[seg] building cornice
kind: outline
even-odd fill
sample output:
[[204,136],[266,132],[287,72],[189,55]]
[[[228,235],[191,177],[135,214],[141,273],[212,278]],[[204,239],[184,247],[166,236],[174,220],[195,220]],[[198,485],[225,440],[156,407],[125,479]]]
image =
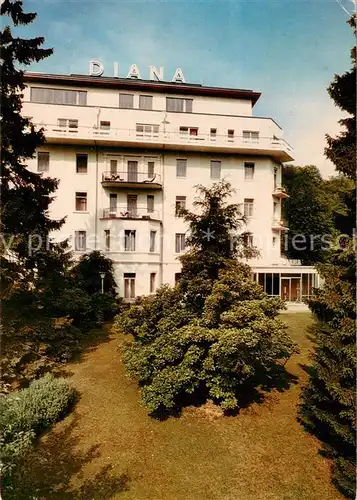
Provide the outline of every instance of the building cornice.
[[193,95],[215,97],[222,97],[236,99],[242,99],[251,101],[253,107],[262,93],[250,90],[216,87],[211,87],[195,84],[167,82],[148,80],[140,80],[125,78],[99,77],[73,74],[69,75],[24,72],[24,82],[55,84],[85,87],[98,87],[122,90],[133,90],[166,93],[184,95]]

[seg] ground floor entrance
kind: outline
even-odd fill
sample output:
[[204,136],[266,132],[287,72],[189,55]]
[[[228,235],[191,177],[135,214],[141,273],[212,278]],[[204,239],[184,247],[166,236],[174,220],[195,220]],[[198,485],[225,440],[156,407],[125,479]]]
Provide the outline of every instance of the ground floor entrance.
[[253,269],[254,273],[254,278],[262,287],[265,292],[271,296],[279,296],[284,300],[288,302],[297,302],[301,303],[305,302],[312,296],[320,285],[320,278],[316,271],[313,267],[305,266],[299,271],[295,268],[291,269]]

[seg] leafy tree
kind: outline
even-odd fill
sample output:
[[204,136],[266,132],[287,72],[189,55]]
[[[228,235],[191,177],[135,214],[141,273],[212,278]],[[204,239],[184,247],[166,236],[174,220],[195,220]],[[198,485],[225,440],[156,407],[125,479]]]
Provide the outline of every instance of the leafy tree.
[[[324,285],[309,305],[319,321],[316,337],[316,347],[310,380],[302,395],[302,402],[299,410],[301,419],[306,428],[319,437],[323,444],[322,451],[333,460],[332,479],[337,488],[349,498],[355,498],[355,480],[356,458],[355,444],[356,424],[356,362],[355,339],[356,309],[355,301],[356,295],[356,258],[353,237],[343,236],[340,247],[332,252],[327,262],[319,267],[319,271],[324,280]],[[349,114],[349,118],[339,121],[346,129],[336,138],[327,137],[326,155],[334,162],[337,170],[355,183],[356,151],[355,147],[356,133],[356,112],[355,108],[356,96],[356,53],[353,49],[352,56],[353,68],[342,75],[337,75],[329,88],[329,93],[338,106]],[[353,234],[355,223],[355,207],[352,201],[354,196],[350,193],[346,197],[347,213],[343,225],[349,235]],[[356,28],[355,16],[350,19],[351,27]]]
[[104,292],[112,295],[116,295],[116,282],[115,282],[113,265],[112,261],[98,251],[94,251],[88,254],[84,254],[79,260],[72,270],[72,274],[77,286],[83,289],[89,294],[101,292],[101,280],[100,273],[105,273],[103,284]]
[[290,197],[283,202],[283,212],[289,228],[285,250],[288,257],[292,259],[299,259],[303,265],[310,265],[325,260],[328,254],[329,244],[333,239],[334,233],[334,211],[341,211],[339,193],[332,189],[333,184],[323,180],[317,167],[311,165],[302,167],[288,166],[284,168],[284,183]]
[[269,298],[252,278],[250,267],[237,260],[241,244],[239,238],[232,241],[231,231],[238,228],[239,208],[235,205],[227,205],[226,200],[231,190],[229,184],[223,181],[210,188],[197,187],[202,197],[195,205],[202,208],[197,215],[184,210],[181,215],[190,223],[191,233],[187,240],[191,248],[182,259],[182,278],[175,288],[164,286],[153,296],[140,299],[127,311],[117,317],[116,324],[117,329],[134,335],[134,342],[129,343],[124,350],[124,358],[128,372],[138,378],[141,386],[144,403],[151,413],[167,412],[180,407],[190,394],[199,399],[210,397],[225,410],[233,410],[239,407],[243,401],[269,385],[270,387],[284,376],[283,362],[295,351],[296,346],[286,332],[284,324],[276,317],[285,304],[278,298]]

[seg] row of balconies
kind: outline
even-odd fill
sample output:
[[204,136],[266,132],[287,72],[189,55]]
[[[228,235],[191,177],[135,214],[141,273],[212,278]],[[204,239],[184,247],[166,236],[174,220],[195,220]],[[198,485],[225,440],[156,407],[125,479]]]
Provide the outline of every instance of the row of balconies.
[[43,127],[47,142],[62,143],[65,139],[67,143],[77,144],[82,143],[97,143],[110,146],[147,147],[204,151],[226,152],[246,154],[262,154],[271,156],[282,162],[291,161],[293,152],[291,147],[284,139],[274,136],[262,136],[258,133],[253,137],[247,137],[243,135],[216,135],[199,133],[192,135],[178,131],[171,131],[161,130],[157,127],[149,126],[150,130],[116,128],[102,129],[98,127],[93,127],[80,125],[70,126],[62,126],[46,123],[34,123],[38,127]]
[[[102,175],[102,183],[103,187],[114,188],[122,187],[124,188],[133,187],[139,189],[152,189],[156,190],[162,188],[162,184],[161,175],[157,173],[141,172],[134,170],[125,170],[121,171],[105,171]],[[276,186],[273,191],[272,194],[275,198],[284,199],[289,197],[284,187],[280,186]]]
[[[126,205],[119,205],[119,206],[107,208],[103,209],[102,219],[118,219],[141,220],[152,220],[161,221],[162,219],[161,211],[146,208],[148,207],[129,207]],[[271,225],[273,231],[284,231],[288,230],[285,221],[281,219],[273,218],[272,221],[272,227]]]

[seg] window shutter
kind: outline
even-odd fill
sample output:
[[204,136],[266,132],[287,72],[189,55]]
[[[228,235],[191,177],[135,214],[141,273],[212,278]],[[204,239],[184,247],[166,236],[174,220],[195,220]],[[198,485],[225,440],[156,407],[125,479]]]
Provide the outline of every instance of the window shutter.
[[139,108],[145,110],[152,110],[153,100],[153,96],[141,95],[139,97]]
[[211,163],[211,179],[220,179],[221,175],[221,162],[219,161],[212,160]]
[[185,159],[177,159],[176,168],[176,173],[177,177],[186,177],[187,169],[187,160]]
[[133,108],[133,104],[134,98],[133,94],[128,94],[120,93],[119,96],[119,108],[127,109],[131,109]]

